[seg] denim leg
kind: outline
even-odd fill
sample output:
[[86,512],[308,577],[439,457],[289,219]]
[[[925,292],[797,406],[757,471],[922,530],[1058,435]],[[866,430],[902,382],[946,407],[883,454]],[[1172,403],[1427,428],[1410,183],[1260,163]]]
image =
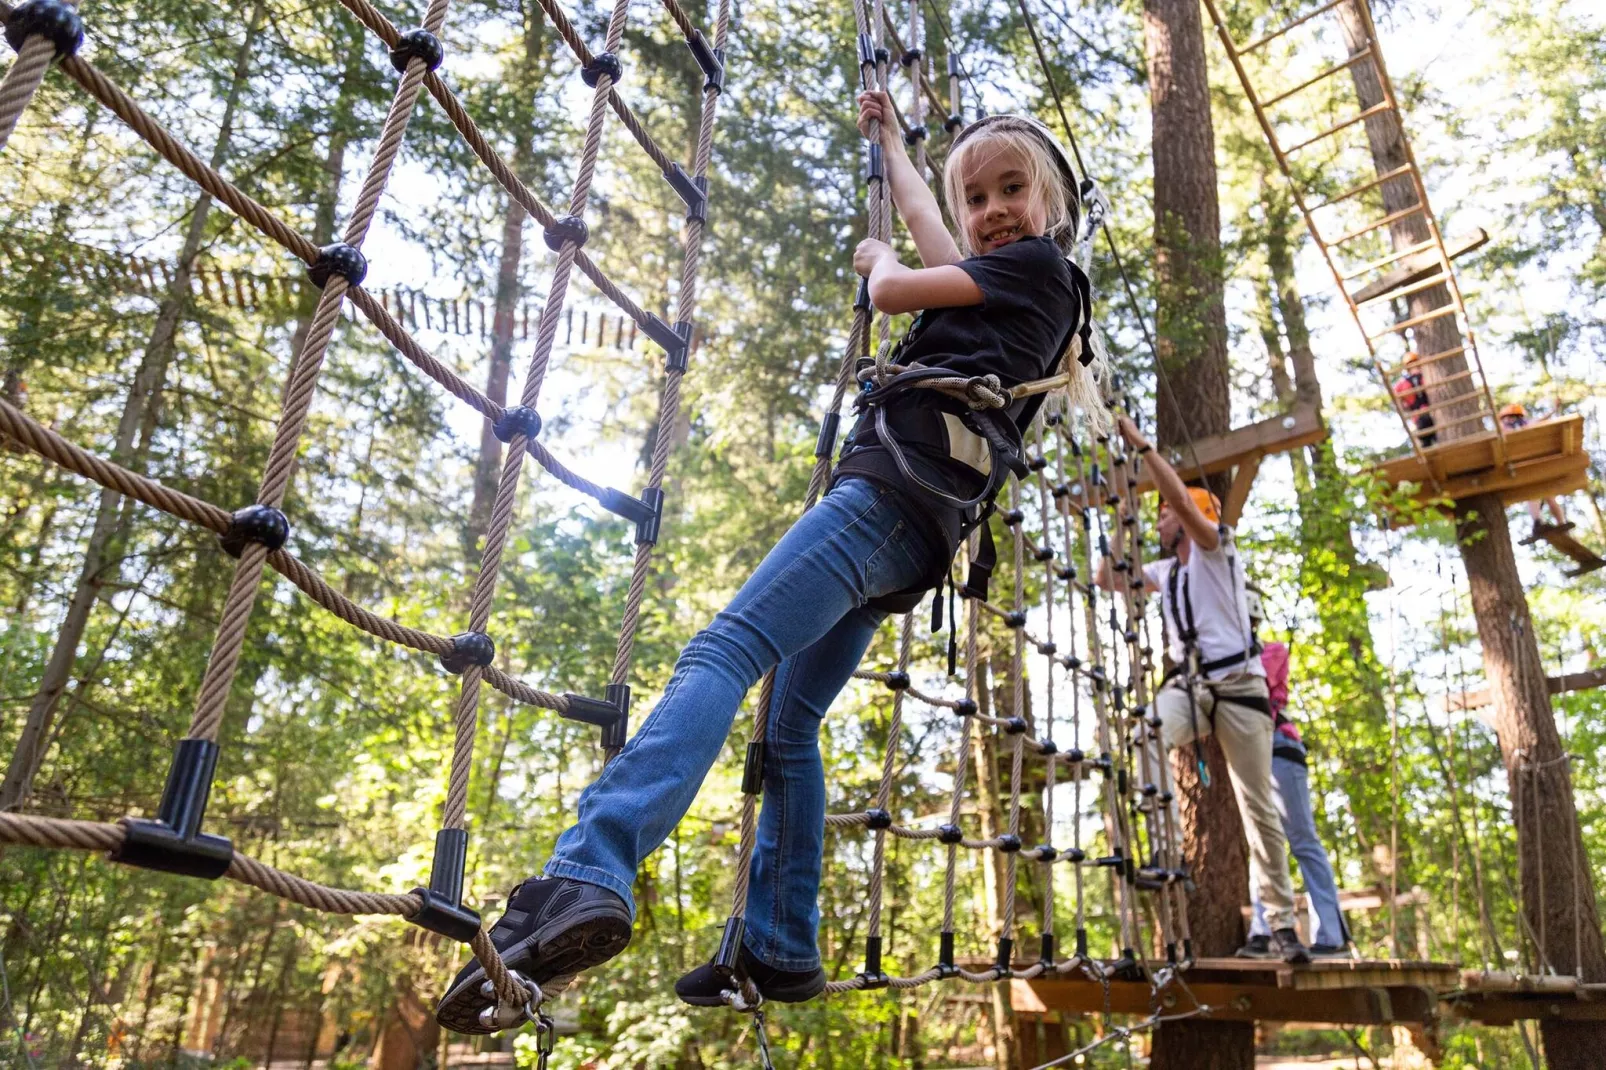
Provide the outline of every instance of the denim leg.
[[857,666],[885,615],[864,607],[847,613],[828,634],[804,651],[784,660],[777,671],[774,702],[767,730],[763,804],[758,828],[744,941],[755,956],[774,968],[790,971],[811,970],[818,966],[818,893],[823,855],[826,791],[818,738],[822,718]]
[[1335,878],[1329,859],[1316,830],[1309,792],[1307,767],[1296,762],[1274,756],[1273,769],[1283,801],[1284,823],[1291,851],[1298,863],[1315,921],[1311,943],[1343,947],[1347,942],[1341,917]]
[[544,872],[600,885],[620,895],[634,910],[630,891],[639,862],[663,842],[693,802],[705,775],[721,752],[744,694],[763,673],[786,657],[808,648],[868,599],[913,585],[928,569],[930,551],[908,521],[898,496],[860,480],[846,480],[800,518],[758,567],[729,605],[685,647],[661,699],[623,750],[579,797],[577,823],[561,835]]

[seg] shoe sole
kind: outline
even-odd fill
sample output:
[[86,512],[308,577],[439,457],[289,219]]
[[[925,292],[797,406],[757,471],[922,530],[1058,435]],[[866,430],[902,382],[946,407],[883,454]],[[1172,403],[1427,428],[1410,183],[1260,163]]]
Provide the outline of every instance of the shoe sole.
[[1246,950],[1240,947],[1235,953],[1234,957],[1241,959],[1255,961],[1269,961],[1280,960],[1281,956],[1277,951],[1269,950],[1263,952]]
[[[576,919],[561,917],[500,953],[508,969],[518,971],[535,984],[540,986],[557,977],[577,974],[612,959],[625,949],[633,935],[628,917],[616,909],[595,909]],[[474,971],[444,994],[435,1012],[436,1021],[446,1030],[467,1035],[484,1035],[502,1031],[481,1025],[479,1013],[491,1004],[478,991],[486,976],[482,967],[477,965]]]

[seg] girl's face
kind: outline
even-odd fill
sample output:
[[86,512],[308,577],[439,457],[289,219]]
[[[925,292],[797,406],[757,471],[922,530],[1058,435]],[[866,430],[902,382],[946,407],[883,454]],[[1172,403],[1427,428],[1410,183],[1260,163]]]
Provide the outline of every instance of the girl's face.
[[1041,235],[1046,227],[1046,214],[1042,198],[1030,187],[1028,164],[1015,149],[982,145],[971,153],[972,159],[965,160],[966,170],[963,183],[965,228],[972,248],[978,255],[992,252],[1020,238]]

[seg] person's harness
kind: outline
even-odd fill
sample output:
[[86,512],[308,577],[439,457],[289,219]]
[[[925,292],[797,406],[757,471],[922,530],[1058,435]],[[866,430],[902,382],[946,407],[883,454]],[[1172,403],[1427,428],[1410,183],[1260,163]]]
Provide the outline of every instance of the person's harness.
[[[1247,666],[1250,658],[1259,656],[1262,648],[1257,636],[1251,633],[1251,642],[1246,648],[1225,656],[1202,662],[1197,642],[1198,634],[1191,598],[1190,577],[1181,561],[1174,561],[1167,579],[1167,599],[1173,618],[1172,623],[1185,651],[1183,663],[1171,666],[1162,677],[1161,688],[1181,676],[1188,698],[1191,730],[1197,767],[1202,785],[1209,788],[1211,782],[1197,729],[1198,707],[1195,685],[1202,683],[1207,690],[1212,690],[1212,700],[1207,714],[1214,732],[1216,727],[1216,705],[1222,700],[1255,710],[1275,719],[1269,698],[1256,695],[1221,697],[1215,695],[1208,674],[1237,665]],[[1228,554],[1229,573],[1236,579],[1236,554]],[[1217,527],[1221,538],[1227,538],[1225,525]]]

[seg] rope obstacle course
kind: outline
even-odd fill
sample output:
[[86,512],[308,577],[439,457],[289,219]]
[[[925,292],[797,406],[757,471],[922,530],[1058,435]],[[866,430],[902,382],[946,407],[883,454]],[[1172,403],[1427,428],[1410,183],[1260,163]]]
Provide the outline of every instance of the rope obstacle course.
[[[645,490],[634,496],[574,474],[540,443],[537,404],[575,266],[666,354],[658,429],[672,425],[690,350],[716,102],[723,85],[729,2],[721,4],[711,45],[674,0],[664,2],[706,77],[697,149],[689,173],[660,149],[616,90],[627,3],[615,4],[602,51],[593,53],[552,0],[540,5],[574,52],[594,93],[573,192],[563,216],[541,203],[499,157],[438,74],[447,0],[431,0],[420,28],[402,33],[365,0],[340,2],[386,45],[401,77],[343,241],[319,250],[198,159],[77,53],[83,35],[76,9],[61,0],[33,0],[16,7],[0,2],[17,59],[0,84],[0,148],[53,62],[208,192],[303,261],[322,293],[307,341],[292,363],[278,430],[256,502],[236,512],[190,497],[84,450],[0,401],[0,434],[85,478],[214,532],[238,563],[189,732],[178,745],[157,819],[104,824],[0,812],[0,842],[107,852],[123,863],[213,879],[223,875],[318,910],[395,915],[471,945],[512,1021],[538,1016],[543,994],[506,971],[461,895],[466,848],[466,796],[480,685],[488,684],[517,701],[599,726],[609,751],[625,740],[632,647],[663,507],[662,483],[673,435],[658,434]],[[1015,483],[1001,521],[1008,531],[1013,575],[1010,606],[966,598],[964,698],[929,695],[912,685],[913,614],[899,618],[896,668],[859,674],[891,691],[888,746],[872,807],[827,819],[831,828],[865,828],[875,836],[864,970],[830,992],[915,988],[941,980],[1095,986],[1107,1011],[1149,1012],[1142,1030],[1179,1016],[1234,1013],[1194,992],[1183,975],[1194,963],[1187,923],[1187,874],[1168,815],[1169,769],[1147,767],[1148,689],[1154,670],[1141,589],[1100,600],[1090,583],[1097,553],[1119,571],[1142,575],[1138,460],[1110,441],[1078,442],[1068,419],[1049,416],[1038,429],[1031,479],[1037,523],[1028,547],[1025,487]],[[351,891],[314,884],[237,854],[227,839],[201,831],[225,704],[265,563],[327,609],[374,636],[431,654],[463,678],[446,806],[429,886],[401,896]],[[287,551],[290,525],[281,508],[324,355],[346,298],[420,370],[485,417],[509,446],[465,631],[447,638],[411,629],[353,604]],[[425,88],[509,195],[540,222],[557,263],[519,406],[498,406],[427,353],[383,301],[364,289],[362,245],[418,97]],[[636,527],[637,552],[609,688],[602,699],[536,690],[491,665],[490,607],[524,456]],[[667,323],[621,293],[585,254],[587,200],[607,109],[612,109],[687,205],[685,249],[675,320]],[[970,732],[960,733],[948,821],[935,830],[898,823],[892,791],[904,705],[910,699],[992,729],[1011,757],[1007,831],[986,839],[967,838],[959,825],[971,754]],[[887,836],[945,846],[944,915],[938,964],[909,978],[885,973],[882,924]],[[955,894],[958,849],[1001,853],[1011,894],[990,966],[956,959]],[[825,492],[845,393],[875,334],[878,363],[890,349],[890,316],[875,323],[862,286],[832,400],[822,426],[805,509]],[[1073,847],[1021,843],[1026,757],[1044,759],[1044,829],[1053,831],[1053,788],[1062,767],[1074,779]],[[950,50],[946,103],[923,75],[918,3],[899,59],[915,84],[907,134],[925,164],[924,103],[947,104],[946,129],[960,128],[960,66]],[[735,971],[763,756],[760,742],[749,744],[736,896],[716,961]],[[984,716],[977,698],[976,665],[985,621],[1008,635],[1010,716]],[[881,1],[855,0],[860,72],[864,85],[889,88],[892,56],[882,33],[894,29]],[[1046,870],[1037,961],[1016,965],[1017,867],[1022,854]],[[1109,958],[1094,957],[1086,928],[1084,871],[1107,869],[1118,929]],[[1057,958],[1054,873],[1068,863],[1073,874],[1074,954]],[[1091,854],[1082,839],[1082,787],[1092,777],[1106,825],[1105,855]],[[891,237],[890,198],[873,150],[867,182],[872,237]],[[1040,723],[1025,715],[1029,648],[1041,660],[1047,705]],[[1027,557],[1042,567],[1043,635],[1027,631]],[[1070,747],[1054,742],[1056,676],[1071,692]],[[761,741],[774,681],[767,676],[756,706],[752,740]],[[1358,988],[1378,988],[1380,975],[1351,970]],[[1239,471],[1252,467],[1247,452],[1225,449]],[[1270,434],[1253,447],[1266,454],[1286,440]],[[1068,627],[1063,653],[1054,628],[1060,611]],[[1082,748],[1084,699],[1095,713]]]
[[[302,260],[321,295],[303,346],[293,357],[274,442],[255,504],[232,512],[173,490],[72,444],[9,404],[0,401],[0,433],[43,457],[115,491],[214,532],[238,563],[189,730],[176,748],[157,818],[106,824],[0,812],[0,842],[107,852],[117,862],[210,879],[226,876],[321,911],[349,914],[393,914],[471,946],[503,1005],[531,1007],[542,995],[507,972],[474,912],[461,904],[467,837],[464,826],[480,684],[486,683],[517,701],[598,726],[609,751],[624,744],[630,695],[626,679],[663,507],[662,483],[691,346],[716,101],[724,85],[729,3],[719,5],[712,44],[674,0],[663,1],[704,75],[696,153],[689,172],[659,147],[614,88],[624,74],[618,55],[629,4],[614,3],[602,52],[592,52],[554,0],[541,0],[543,11],[576,55],[593,97],[567,211],[559,215],[540,201],[510,170],[437,73],[448,0],[430,0],[421,27],[402,32],[366,0],[341,0],[344,7],[387,46],[400,79],[342,241],[319,250],[201,160],[77,53],[84,36],[79,12],[65,0],[31,0],[17,7],[0,0],[0,14],[18,58],[0,82],[0,149],[53,62],[213,197]],[[229,840],[202,831],[226,704],[264,563],[280,572],[326,609],[371,635],[437,656],[446,670],[462,676],[447,797],[429,885],[406,895],[374,894],[320,886],[235,853]],[[342,596],[285,549],[291,527],[281,508],[325,353],[346,298],[414,365],[488,420],[510,449],[500,477],[465,631],[450,637],[431,635],[371,613]],[[505,192],[539,222],[556,262],[519,406],[498,406],[430,355],[362,284],[367,267],[361,248],[418,98],[425,87]],[[637,551],[612,676],[603,698],[541,692],[493,667],[494,643],[486,629],[524,455],[636,527]],[[655,446],[645,489],[637,496],[591,482],[568,469],[537,440],[542,421],[536,407],[562,314],[570,275],[577,266],[639,329],[665,350],[665,372]],[[610,107],[686,205],[684,252],[673,324],[645,311],[618,288],[582,250],[589,233],[584,217],[606,113]]]

